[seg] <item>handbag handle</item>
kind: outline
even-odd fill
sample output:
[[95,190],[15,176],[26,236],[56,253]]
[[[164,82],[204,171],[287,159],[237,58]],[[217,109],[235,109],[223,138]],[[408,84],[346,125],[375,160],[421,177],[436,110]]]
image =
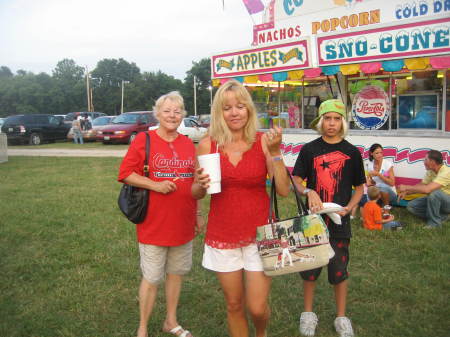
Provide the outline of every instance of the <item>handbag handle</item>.
[[[270,196],[269,222],[270,223],[274,222],[273,214],[273,210],[275,213],[275,218],[277,221],[279,220],[278,205],[276,193],[275,182],[275,177],[273,177],[272,180]],[[298,215],[302,215],[304,216],[308,214],[307,209],[303,201],[301,200],[300,193],[297,188],[290,173],[286,167],[286,172],[289,178],[294,191],[295,196],[297,205]]]
[[146,142],[145,155],[145,159],[143,168],[144,176],[149,177],[149,164],[148,166],[150,147],[150,136],[147,131],[145,134],[146,136]]

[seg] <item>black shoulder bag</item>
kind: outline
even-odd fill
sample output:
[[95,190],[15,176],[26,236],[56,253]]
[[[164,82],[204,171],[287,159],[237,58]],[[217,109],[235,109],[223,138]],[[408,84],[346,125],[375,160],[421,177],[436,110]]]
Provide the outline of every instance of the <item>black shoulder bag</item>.
[[[118,199],[118,205],[123,214],[132,222],[136,224],[143,222],[146,216],[147,212],[148,203],[149,195],[149,190],[129,185],[124,183],[120,191]],[[150,137],[148,133],[146,133],[146,139],[145,160],[143,169],[144,173],[144,176],[149,177],[149,168],[148,164],[150,149]]]

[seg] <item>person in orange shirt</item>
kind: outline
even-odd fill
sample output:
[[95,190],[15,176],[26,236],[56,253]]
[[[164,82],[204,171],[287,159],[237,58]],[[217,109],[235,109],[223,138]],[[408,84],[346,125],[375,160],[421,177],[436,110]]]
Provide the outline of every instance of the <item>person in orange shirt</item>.
[[382,211],[381,207],[377,204],[377,200],[382,196],[379,190],[376,186],[370,186],[367,191],[367,193],[369,200],[364,206],[363,211],[363,227],[370,230],[395,229],[400,229],[401,225],[398,221],[394,221],[394,217],[391,213],[386,219],[382,215]]

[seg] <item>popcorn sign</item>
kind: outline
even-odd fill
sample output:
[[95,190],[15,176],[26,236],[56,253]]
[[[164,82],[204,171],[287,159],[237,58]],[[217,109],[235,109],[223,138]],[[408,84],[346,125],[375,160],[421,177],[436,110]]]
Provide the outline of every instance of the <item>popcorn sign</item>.
[[352,107],[352,115],[356,124],[359,128],[369,130],[378,129],[386,123],[389,113],[389,100],[388,96],[384,90],[377,86],[370,85],[365,87],[357,94],[355,96]]

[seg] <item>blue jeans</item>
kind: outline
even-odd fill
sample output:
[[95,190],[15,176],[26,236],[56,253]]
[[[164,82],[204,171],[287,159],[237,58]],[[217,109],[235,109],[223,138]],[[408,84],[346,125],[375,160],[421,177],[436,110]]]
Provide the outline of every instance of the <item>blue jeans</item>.
[[439,189],[432,192],[425,197],[414,199],[408,202],[407,209],[413,214],[422,218],[426,219],[428,226],[441,226],[443,221],[446,219],[448,214],[450,214],[450,195],[446,194]]
[[392,229],[397,227],[401,227],[401,223],[397,221],[391,221],[383,224],[383,229]]
[[77,130],[73,130],[74,143],[78,143],[83,144],[83,137],[81,131]]
[[394,192],[392,188],[385,186],[379,186],[377,185],[378,189],[379,187],[380,192],[388,193],[389,195],[389,204],[393,204],[396,202],[397,196],[395,192]]

